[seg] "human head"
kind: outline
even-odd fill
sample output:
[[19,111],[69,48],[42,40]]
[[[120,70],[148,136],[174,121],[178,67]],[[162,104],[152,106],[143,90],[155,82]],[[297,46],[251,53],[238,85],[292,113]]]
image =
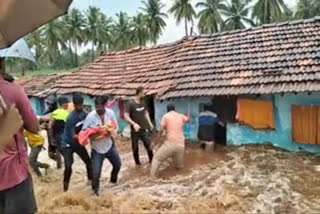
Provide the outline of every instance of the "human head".
[[95,105],[96,111],[99,115],[104,115],[106,110],[105,108],[106,108],[105,106],[107,102],[107,100],[105,96],[98,96],[100,97],[96,97],[95,101]]
[[64,97],[59,97],[58,99],[58,103],[60,107],[66,110],[68,109],[68,105],[69,101],[68,98]]
[[167,107],[167,112],[174,111],[175,111],[175,106],[172,104],[168,104]]
[[205,104],[204,107],[204,111],[211,111],[211,106],[209,104]]
[[79,94],[75,94],[73,97],[73,101],[74,107],[76,111],[82,111],[83,109],[84,100],[83,97]]
[[140,99],[141,101],[143,99],[145,95],[144,94],[144,88],[142,87],[138,87],[136,90],[136,97]]

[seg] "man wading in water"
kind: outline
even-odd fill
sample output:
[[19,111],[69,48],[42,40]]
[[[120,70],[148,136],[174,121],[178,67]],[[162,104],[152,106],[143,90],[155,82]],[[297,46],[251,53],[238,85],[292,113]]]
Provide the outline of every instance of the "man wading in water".
[[144,103],[143,104],[144,98],[144,89],[140,87],[136,91],[136,95],[133,102],[129,103],[127,107],[125,115],[125,119],[131,126],[131,131],[132,149],[135,162],[137,166],[141,165],[139,158],[139,148],[138,144],[140,139],[142,141],[147,151],[149,159],[149,163],[151,163],[153,158],[153,152],[151,148],[151,142],[149,134],[150,128],[152,131],[154,127],[150,119],[150,117],[146,107]]

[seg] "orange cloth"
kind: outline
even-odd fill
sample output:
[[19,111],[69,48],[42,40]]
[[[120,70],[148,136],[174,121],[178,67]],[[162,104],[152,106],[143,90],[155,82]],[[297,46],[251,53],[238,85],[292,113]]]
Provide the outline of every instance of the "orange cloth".
[[80,131],[80,132],[78,135],[78,140],[81,145],[85,146],[89,143],[89,139],[92,135],[97,134],[100,136],[96,137],[96,140],[102,139],[108,137],[110,132],[117,128],[116,125],[117,124],[113,121],[111,121],[111,123],[104,127],[97,127],[89,128],[85,130]]
[[268,101],[257,100],[243,99],[238,99],[237,102],[237,112],[236,119],[241,123],[243,123],[252,127],[256,129],[274,129],[275,127],[274,115],[272,102]]
[[189,118],[186,116],[182,114],[178,113],[174,111],[169,112],[163,116],[161,123],[161,127],[166,130],[166,141],[169,143],[176,144],[182,146],[184,146],[184,141],[185,139],[183,131],[183,127],[184,123],[188,122]]
[[315,106],[294,106],[296,105],[292,106],[292,137],[294,141],[298,143],[309,144],[317,144],[317,142],[320,142],[320,135],[317,134],[317,130],[318,124],[320,120],[318,119],[319,107]]

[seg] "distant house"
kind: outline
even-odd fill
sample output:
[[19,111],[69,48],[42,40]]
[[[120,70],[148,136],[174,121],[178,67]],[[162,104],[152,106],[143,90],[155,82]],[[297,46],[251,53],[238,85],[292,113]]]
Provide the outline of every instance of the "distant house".
[[271,143],[277,146],[293,151],[303,150],[313,152],[320,152],[320,26],[320,17],[314,19],[274,24],[243,30],[227,32],[204,36],[188,37],[174,43],[147,48],[137,48],[124,51],[102,54],[96,61],[81,68],[77,71],[57,79],[50,89],[53,93],[70,95],[75,92],[80,92],[86,95],[87,102],[93,103],[91,96],[106,94],[129,97],[134,95],[134,89],[141,85],[146,89],[148,105],[155,123],[159,128],[160,118],[165,112],[167,103],[174,103],[179,112],[186,113],[188,104],[192,107],[191,123],[185,126],[185,134],[190,139],[196,139],[198,126],[198,116],[203,104],[210,103],[218,115],[227,125],[227,144],[236,145],[255,143]]

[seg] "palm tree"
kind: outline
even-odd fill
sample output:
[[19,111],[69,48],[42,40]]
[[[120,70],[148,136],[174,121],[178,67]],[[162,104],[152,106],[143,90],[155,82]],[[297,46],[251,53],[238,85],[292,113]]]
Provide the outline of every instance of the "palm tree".
[[191,0],[175,0],[175,1],[171,8],[170,8],[169,12],[173,14],[177,21],[177,25],[178,23],[179,25],[184,18],[185,26],[185,32],[187,37],[188,35],[188,22],[192,22],[193,24],[193,20],[196,16],[196,13],[191,3]]
[[162,33],[162,32],[166,25],[164,19],[168,17],[167,14],[162,12],[162,8],[163,9],[165,5],[160,2],[160,0],[145,0],[142,2],[144,6],[141,11],[144,11],[148,18],[147,19],[150,36],[151,41],[156,45],[157,41]]
[[287,6],[284,2],[284,0],[258,0],[258,1],[254,6],[252,16],[252,18],[257,19],[259,25],[260,24],[267,24],[279,21],[284,19],[283,18],[284,14],[288,13],[289,10]]
[[297,9],[294,15],[295,18],[300,19],[305,19],[314,17],[314,1],[312,0],[299,0],[297,4]]
[[205,0],[205,2],[201,2],[197,3],[196,7],[201,9],[201,10],[198,15],[199,19],[199,23],[198,26],[200,33],[212,34],[218,32],[220,29],[221,25],[223,21],[221,15],[221,10],[225,8],[225,5],[223,4],[224,0]]
[[86,19],[87,19],[86,23],[87,25],[85,30],[86,36],[88,41],[90,41],[92,45],[91,50],[91,57],[92,61],[94,60],[95,46],[97,45],[98,41],[98,40],[97,36],[99,32],[98,23],[99,18],[100,14],[101,13],[99,8],[93,7],[89,7],[89,8],[86,12]]
[[97,36],[98,47],[100,50],[104,49],[102,50],[106,51],[108,46],[110,46],[111,42],[111,33],[112,25],[113,21],[112,18],[108,18],[105,14],[101,13],[97,22],[98,33]]
[[135,44],[139,46],[146,46],[147,43],[149,39],[149,35],[147,25],[147,16],[141,13],[140,12],[137,16],[133,17],[133,31],[134,37],[133,39]]
[[35,52],[35,58],[38,62],[43,53],[43,39],[42,35],[43,31],[41,30],[44,28],[39,28],[41,29],[38,29],[29,34],[28,35],[26,40],[30,48],[34,48]]
[[245,29],[247,24],[251,26],[254,26],[254,22],[250,19],[249,20],[248,16],[250,9],[251,8],[247,5],[249,4],[251,0],[231,0],[231,3],[227,2],[226,3],[226,7],[222,12],[222,13],[226,18],[226,19],[223,24],[224,26],[224,30],[228,30]]
[[86,21],[83,15],[79,10],[74,8],[71,11],[68,18],[66,18],[66,26],[62,27],[62,29],[65,29],[66,34],[66,38],[69,38],[73,46],[75,57],[74,55],[75,62],[74,60],[74,65],[77,66],[79,65],[78,54],[78,46],[79,46],[84,42],[85,38],[85,32],[84,30],[86,25]]
[[47,54],[48,52],[49,61],[51,65],[55,65],[56,64],[56,60],[58,59],[60,54],[59,45],[61,45],[61,47],[65,45],[64,41],[63,32],[63,28],[62,23],[58,20],[54,20],[45,25],[43,30],[44,36],[44,42],[46,49]]
[[130,19],[128,15],[125,13],[121,11],[120,13],[116,14],[117,20],[114,26],[114,36],[113,34],[114,40],[114,48],[117,50],[121,50],[126,49],[131,47],[132,35],[132,24]]

